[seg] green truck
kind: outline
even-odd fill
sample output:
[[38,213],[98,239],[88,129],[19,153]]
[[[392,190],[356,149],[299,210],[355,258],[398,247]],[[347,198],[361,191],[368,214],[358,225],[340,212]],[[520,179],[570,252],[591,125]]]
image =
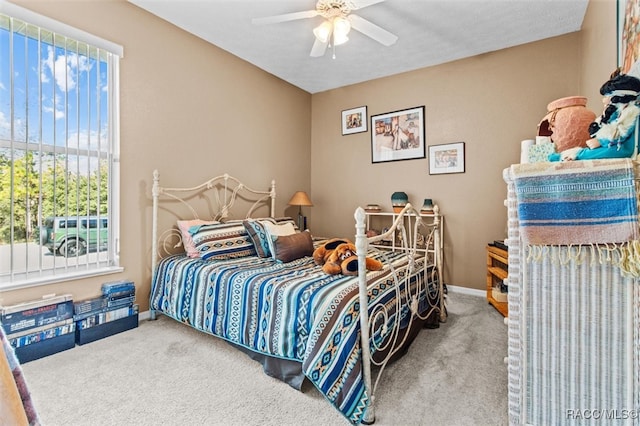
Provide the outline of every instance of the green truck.
[[44,224],[40,229],[40,233],[39,237],[41,245],[47,247],[50,252],[54,254],[58,254],[68,257],[72,257],[84,255],[87,251],[104,250],[108,248],[108,221],[107,216],[73,216],[69,217],[49,217],[45,219]]

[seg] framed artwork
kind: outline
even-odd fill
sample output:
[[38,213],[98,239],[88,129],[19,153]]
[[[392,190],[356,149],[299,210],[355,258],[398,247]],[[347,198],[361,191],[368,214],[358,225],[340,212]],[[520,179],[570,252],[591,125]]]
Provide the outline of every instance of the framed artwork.
[[371,116],[371,147],[372,163],[425,158],[425,122],[424,117],[425,107],[421,106],[408,109]]
[[433,145],[429,145],[429,174],[433,175],[436,174],[463,173],[465,172],[465,142],[458,142],[456,143]]
[[617,0],[617,24],[618,64],[622,73],[628,73],[633,65],[640,57],[640,0]]
[[367,131],[367,108],[368,107],[364,106],[359,107],[342,111],[342,135],[346,135],[351,134],[365,132]]

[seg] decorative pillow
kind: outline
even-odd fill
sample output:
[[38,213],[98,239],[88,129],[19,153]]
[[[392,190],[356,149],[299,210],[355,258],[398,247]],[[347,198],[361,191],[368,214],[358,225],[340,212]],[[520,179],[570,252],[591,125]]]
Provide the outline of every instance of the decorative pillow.
[[296,230],[293,224],[287,222],[280,224],[274,224],[267,221],[263,221],[268,237],[269,250],[273,258],[276,259],[275,254],[274,239],[280,236],[285,236],[295,234]]
[[289,235],[279,236],[278,235],[274,241],[275,259],[285,263],[307,256],[312,256],[314,249],[311,233],[307,231],[303,232],[296,233]]
[[270,248],[271,244],[271,238],[265,226],[265,222],[277,225],[285,225],[290,222],[294,227],[296,229],[294,220],[290,217],[282,217],[276,218],[266,217],[268,218],[246,219],[242,221],[242,222],[255,247],[257,255],[260,257],[272,257],[272,253]]
[[299,229],[297,225],[297,223],[293,218],[289,217],[279,217],[277,218],[273,218],[272,220],[277,224],[282,224],[291,223],[295,230],[299,231]]
[[199,255],[203,259],[225,259],[249,256],[257,254],[254,246],[241,221],[233,222],[194,226],[190,228],[195,247]]
[[[217,221],[207,221],[199,219],[195,219],[193,220],[178,220],[177,225],[181,233],[183,246],[188,256],[194,258],[199,256],[199,253],[195,246],[190,230],[191,227],[197,227],[201,225],[208,225],[220,223]],[[194,228],[194,232],[196,232],[198,228]]]
[[263,221],[274,221],[270,218],[265,219],[247,219],[242,222],[244,227],[252,241],[257,254],[260,257],[271,257],[271,254],[269,241],[270,237],[264,225]]

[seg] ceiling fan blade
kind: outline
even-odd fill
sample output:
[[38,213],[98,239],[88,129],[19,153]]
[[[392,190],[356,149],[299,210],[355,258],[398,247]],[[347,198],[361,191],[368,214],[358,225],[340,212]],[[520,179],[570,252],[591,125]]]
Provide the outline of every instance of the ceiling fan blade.
[[353,2],[355,6],[352,10],[356,10],[364,8],[378,3],[384,2],[386,0],[356,0],[358,1],[353,1]]
[[326,51],[327,45],[328,47],[328,42],[322,42],[316,38],[315,39],[315,40],[312,48],[310,54],[311,57],[320,57],[324,55]]
[[317,16],[318,14],[317,10],[307,10],[309,11],[295,12],[289,13],[259,18],[253,18],[252,23],[256,25],[263,25],[272,24],[295,20],[302,19],[311,18]]
[[396,42],[398,38],[397,36],[363,18],[353,14],[348,16],[351,23],[352,28],[386,46],[390,46]]

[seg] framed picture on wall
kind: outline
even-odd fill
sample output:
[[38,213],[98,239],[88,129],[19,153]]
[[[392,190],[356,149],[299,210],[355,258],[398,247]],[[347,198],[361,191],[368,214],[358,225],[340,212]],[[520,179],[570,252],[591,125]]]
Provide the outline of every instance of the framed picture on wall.
[[424,106],[423,106],[371,116],[371,143],[372,163],[402,160],[425,158],[425,131]]
[[621,69],[621,73],[627,73],[633,65],[640,57],[640,0],[617,0],[617,25],[618,61],[618,65]]
[[364,106],[359,107],[342,111],[342,135],[346,135],[351,134],[365,132],[367,131],[367,108],[368,107]]
[[458,142],[449,144],[433,145],[429,146],[429,174],[433,175],[436,174],[463,173],[465,172],[465,142]]

